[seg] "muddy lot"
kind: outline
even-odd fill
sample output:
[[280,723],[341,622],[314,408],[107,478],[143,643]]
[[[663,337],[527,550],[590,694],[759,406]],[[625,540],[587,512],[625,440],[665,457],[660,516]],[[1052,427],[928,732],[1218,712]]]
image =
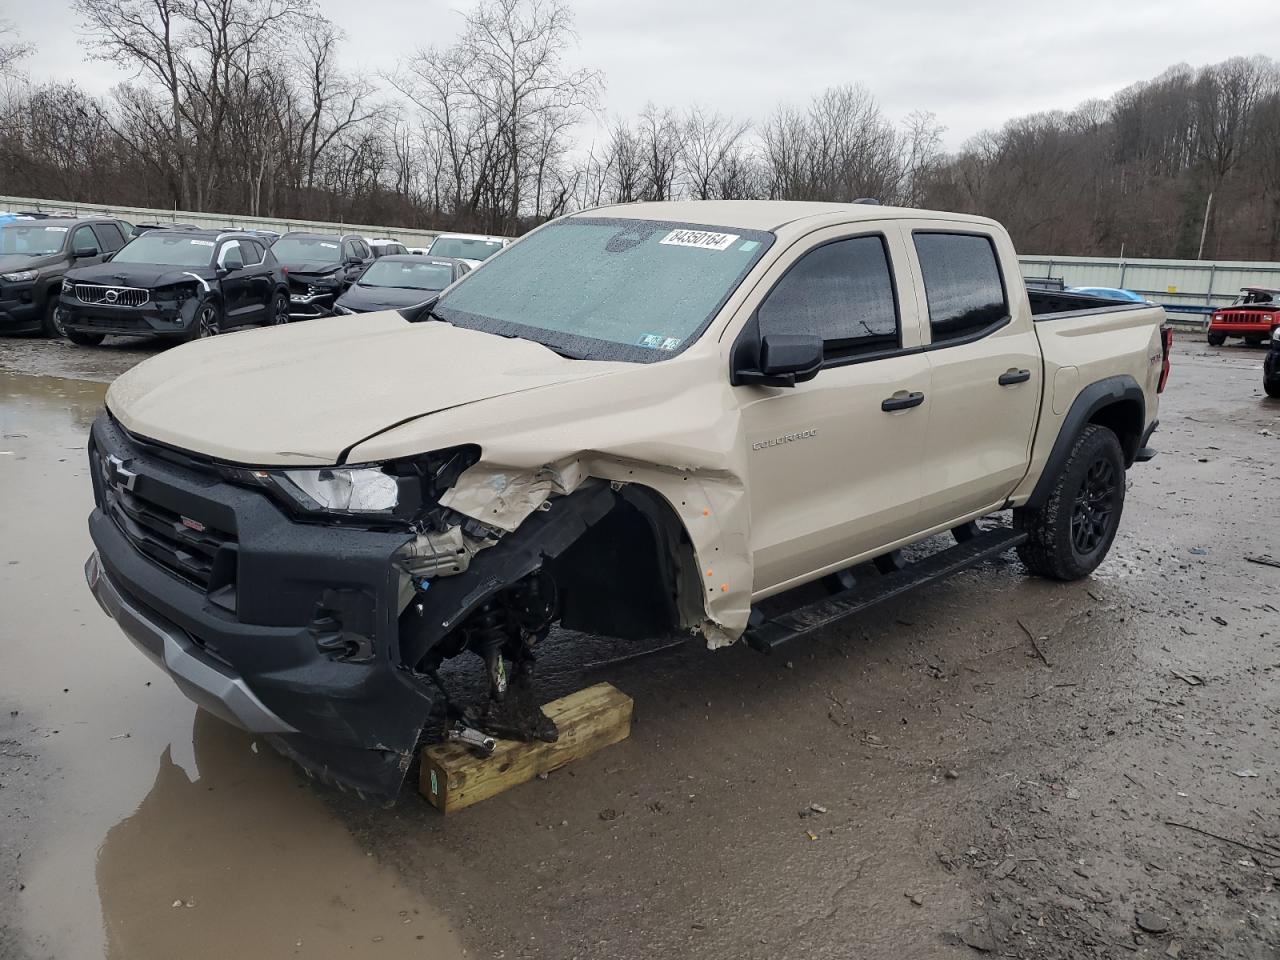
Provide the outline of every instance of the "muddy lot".
[[[91,497],[82,446],[108,381],[151,352],[124,344],[96,350],[36,340],[0,340],[0,959],[209,957],[800,958],[1094,957],[1277,958],[1280,941],[1280,569],[1246,559],[1280,555],[1280,404],[1261,396],[1260,352],[1242,347],[1214,349],[1191,337],[1180,340],[1155,442],[1162,455],[1132,472],[1120,539],[1093,579],[1068,586],[1027,579],[1011,555],[767,658],[739,647],[713,654],[692,645],[615,665],[633,649],[585,637],[553,634],[539,670],[547,699],[604,679],[636,698],[633,737],[582,762],[446,819],[407,789],[394,809],[372,808],[308,782],[268,748],[194,709],[97,608],[82,581]],[[479,675],[464,664],[450,682],[473,688]]]

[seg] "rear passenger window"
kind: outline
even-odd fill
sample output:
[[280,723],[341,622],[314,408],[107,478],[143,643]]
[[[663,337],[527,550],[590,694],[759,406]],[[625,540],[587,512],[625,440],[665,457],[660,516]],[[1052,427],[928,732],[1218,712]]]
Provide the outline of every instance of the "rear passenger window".
[[793,265],[763,301],[758,314],[761,335],[776,334],[818,335],[824,339],[826,359],[831,360],[899,347],[900,343],[898,318],[887,250],[882,236],[866,236],[831,242],[809,252]]
[[914,240],[925,286],[933,344],[973,335],[1010,316],[993,243],[989,237],[979,235],[938,233],[915,233]]
[[115,224],[103,223],[92,225],[95,233],[103,250],[107,252],[114,252],[124,245],[125,239],[120,229]]

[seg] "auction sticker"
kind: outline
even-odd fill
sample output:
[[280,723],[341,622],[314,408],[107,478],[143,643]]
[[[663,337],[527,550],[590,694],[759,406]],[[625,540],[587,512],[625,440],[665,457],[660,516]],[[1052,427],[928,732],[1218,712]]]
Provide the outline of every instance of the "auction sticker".
[[719,251],[723,252],[739,239],[739,235],[712,232],[688,229],[674,229],[660,241],[661,244],[700,248]]
[[216,244],[212,241],[210,241],[193,239],[189,241],[190,245],[206,247],[212,247]]
[[47,232],[56,232],[63,233],[67,232],[69,228],[64,226],[47,226],[43,229]]

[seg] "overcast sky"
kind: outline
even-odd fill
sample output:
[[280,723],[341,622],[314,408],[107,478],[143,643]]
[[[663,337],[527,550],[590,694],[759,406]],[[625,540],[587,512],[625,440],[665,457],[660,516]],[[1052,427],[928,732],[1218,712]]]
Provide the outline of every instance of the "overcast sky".
[[[604,70],[608,115],[635,115],[648,100],[679,108],[695,102],[723,111],[760,119],[782,100],[800,103],[826,86],[855,81],[866,86],[895,121],[916,109],[932,110],[947,129],[946,145],[953,150],[972,134],[1024,113],[1071,107],[1091,97],[1103,97],[1179,62],[1201,65],[1241,54],[1280,53],[1280,0],[1126,0],[1055,0],[874,0],[571,0],[580,37],[579,63]],[[418,47],[450,40],[471,0],[318,0],[324,13],[347,31],[346,66],[374,73],[387,69]],[[126,76],[110,65],[88,61],[76,38],[78,26],[68,0],[0,0],[3,14],[38,51],[26,64],[35,78],[73,79],[92,92],[101,93]]]

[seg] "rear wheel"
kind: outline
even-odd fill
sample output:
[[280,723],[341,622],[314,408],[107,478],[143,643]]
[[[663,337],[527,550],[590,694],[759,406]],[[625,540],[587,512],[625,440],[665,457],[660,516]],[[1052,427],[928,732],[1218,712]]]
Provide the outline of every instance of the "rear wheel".
[[1210,332],[1207,338],[1209,346],[1222,346],[1225,342],[1226,338],[1225,334]]
[[1116,535],[1123,507],[1125,492],[1125,469],[1122,449],[1116,435],[1105,427],[1089,423],[1079,435],[1043,506],[1036,508],[1021,508],[1014,511],[1014,527],[1029,533],[1029,539],[1017,548],[1019,556],[1031,573],[1059,580],[1077,580],[1091,573],[1104,559]]
[[74,344],[85,346],[95,346],[101,344],[105,338],[105,334],[93,333],[87,333],[76,331],[64,331],[66,338]]

